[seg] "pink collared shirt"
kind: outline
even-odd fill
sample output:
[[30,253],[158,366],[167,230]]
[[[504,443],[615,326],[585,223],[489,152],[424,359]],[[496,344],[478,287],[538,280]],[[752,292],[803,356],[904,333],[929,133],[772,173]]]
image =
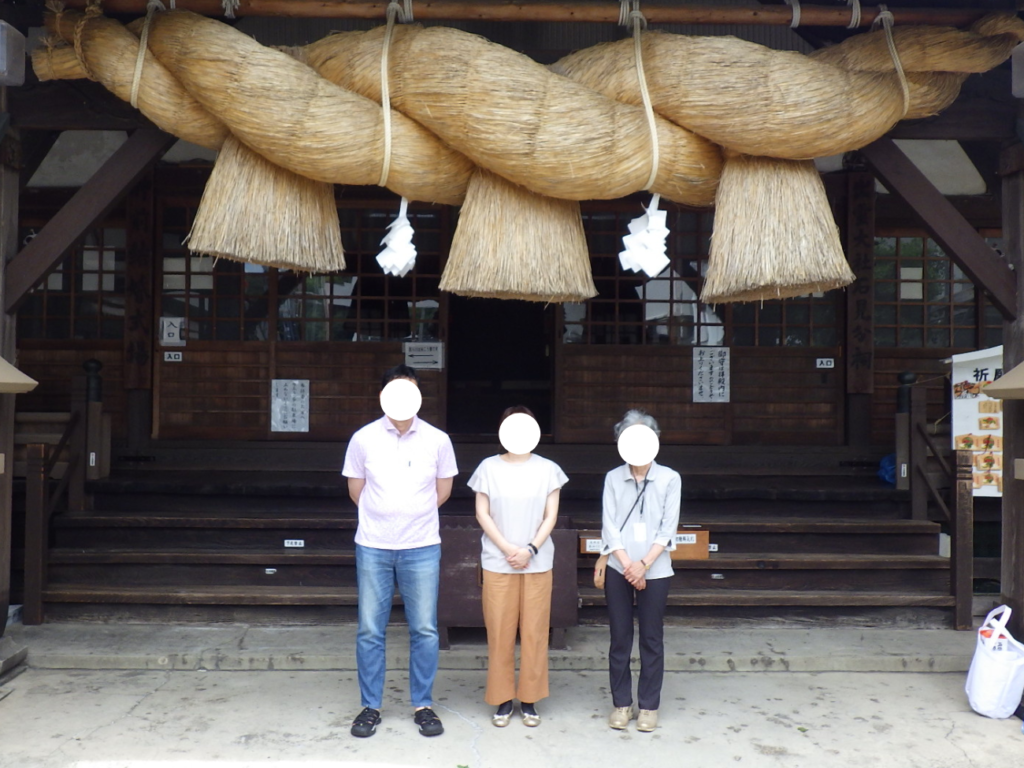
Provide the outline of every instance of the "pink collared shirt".
[[359,520],[355,540],[358,545],[383,549],[411,549],[440,543],[436,480],[454,477],[458,472],[452,444],[447,434],[415,416],[406,434],[401,434],[388,417],[384,416],[357,431],[348,444],[342,474],[346,477],[366,480],[359,498],[358,511]]

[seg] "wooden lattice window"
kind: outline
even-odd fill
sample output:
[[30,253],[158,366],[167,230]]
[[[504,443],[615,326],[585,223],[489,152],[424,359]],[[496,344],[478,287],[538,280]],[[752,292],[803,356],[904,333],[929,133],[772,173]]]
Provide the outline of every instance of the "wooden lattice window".
[[583,212],[598,296],[585,303],[564,305],[563,342],[568,343],[613,344],[667,344],[711,346],[729,344],[736,346],[837,346],[840,323],[840,291],[785,300],[712,306],[698,301],[706,270],[714,214],[670,206],[668,219],[670,267],[655,278],[623,271],[617,259],[629,221],[636,215],[636,209],[625,210],[622,205],[589,205]]
[[328,274],[308,274],[192,255],[183,243],[196,209],[185,202],[166,206],[163,215],[161,316],[185,318],[185,338],[206,340],[351,341],[398,341],[410,339],[435,339],[439,338],[440,276],[447,239],[445,232],[447,210],[426,206],[410,208],[409,217],[415,229],[414,241],[418,254],[415,268],[403,278],[384,275],[376,261],[387,226],[394,218],[398,207],[379,201],[370,206],[355,202],[338,210],[347,265],[343,272]]
[[598,296],[582,304],[564,305],[564,326],[562,336],[564,343],[713,345],[723,343],[724,330],[720,313],[698,300],[702,278],[706,270],[712,219],[711,213],[690,210],[675,206],[668,208],[670,266],[654,278],[621,270],[618,256],[629,221],[641,213],[638,206],[591,204],[584,209],[583,215]]
[[[997,310],[985,301],[972,282],[930,237],[920,232],[882,232],[875,240],[874,288],[875,292],[874,326],[876,347],[938,348],[973,348],[1000,344],[1002,336],[1002,320]],[[982,233],[989,235],[990,244],[997,246],[996,233]]]
[[[124,338],[124,280],[126,231],[117,227],[101,227],[90,230],[76,245],[68,256],[30,292],[18,311],[17,333],[20,339],[72,339],[87,340]],[[20,237],[24,244],[34,236],[34,230],[24,229]]]
[[753,346],[766,347],[773,346],[834,347],[839,345],[838,332],[840,316],[839,299],[844,295],[840,290],[780,300],[740,303],[731,306],[729,316],[733,346]]

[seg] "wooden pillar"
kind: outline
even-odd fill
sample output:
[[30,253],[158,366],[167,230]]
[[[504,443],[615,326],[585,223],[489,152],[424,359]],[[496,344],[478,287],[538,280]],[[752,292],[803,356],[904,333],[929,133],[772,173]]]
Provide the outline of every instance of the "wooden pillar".
[[151,435],[152,413],[152,378],[154,347],[153,319],[154,315],[153,297],[155,264],[154,231],[155,189],[154,172],[150,172],[144,175],[129,194],[127,200],[127,234],[124,357],[123,380],[126,393],[127,448],[130,454],[138,454],[148,443]]
[[[0,137],[0,355],[10,362],[15,360],[14,318],[3,311],[5,292],[4,267],[17,251],[19,177],[18,164],[19,146],[15,134]],[[14,423],[14,394],[0,395],[0,453],[5,457],[6,471],[0,475],[0,637],[4,633],[10,599],[11,523]],[[0,86],[0,113],[7,112],[7,88]]]
[[922,431],[927,423],[927,390],[922,387],[915,387],[911,389],[909,426],[910,438],[910,465],[909,469],[911,498],[911,518],[917,520],[928,520],[929,493],[927,483],[928,457],[928,446]]
[[873,274],[874,254],[875,182],[872,174],[864,172],[848,173],[845,238],[846,256],[855,275],[855,282],[846,290],[846,382],[847,404],[847,443],[852,446],[868,447],[871,443],[871,409],[874,386],[873,298],[874,294]]
[[27,449],[26,496],[26,514],[25,518],[23,624],[36,625],[43,623],[43,590],[45,586],[48,554],[49,505],[47,461],[47,447],[43,444],[29,444]]
[[955,454],[955,490],[952,509],[954,516],[952,523],[952,558],[951,591],[955,598],[954,627],[958,630],[971,630],[973,625],[974,530],[974,514],[972,468],[973,455],[971,451],[957,450]]
[[[1004,403],[1003,433],[1004,437],[1004,481],[1002,511],[1001,591],[1003,601],[1013,609],[1009,628],[1015,637],[1024,637],[1024,478],[1014,471],[1014,460],[1024,459],[1024,401],[1006,399]],[[1000,171],[1002,178],[1002,220],[1005,257],[1016,273],[1018,303],[1024,295],[1024,146],[1018,143],[1003,152],[1000,161]],[[1024,361],[1024,308],[1019,305],[1016,320],[1004,322],[1003,368],[1008,371]]]

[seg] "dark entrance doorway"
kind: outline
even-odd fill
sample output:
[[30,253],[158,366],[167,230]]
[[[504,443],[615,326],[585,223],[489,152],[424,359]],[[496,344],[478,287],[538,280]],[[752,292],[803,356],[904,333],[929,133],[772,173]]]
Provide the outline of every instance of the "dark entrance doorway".
[[535,413],[543,433],[550,434],[553,386],[552,340],[555,306],[532,302],[450,296],[449,301],[448,332],[448,366],[447,430],[450,434],[463,436],[496,435],[500,414],[511,405],[525,405]]

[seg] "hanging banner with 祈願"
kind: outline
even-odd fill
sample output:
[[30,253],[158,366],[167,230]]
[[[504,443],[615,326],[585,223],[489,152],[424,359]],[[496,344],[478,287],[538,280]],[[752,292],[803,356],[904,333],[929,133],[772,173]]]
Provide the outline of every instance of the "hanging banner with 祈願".
[[952,356],[952,429],[954,450],[970,450],[972,454],[974,496],[1002,496],[1003,478],[1003,459],[1002,400],[988,397],[983,389],[1003,374],[1003,347],[998,347]]

